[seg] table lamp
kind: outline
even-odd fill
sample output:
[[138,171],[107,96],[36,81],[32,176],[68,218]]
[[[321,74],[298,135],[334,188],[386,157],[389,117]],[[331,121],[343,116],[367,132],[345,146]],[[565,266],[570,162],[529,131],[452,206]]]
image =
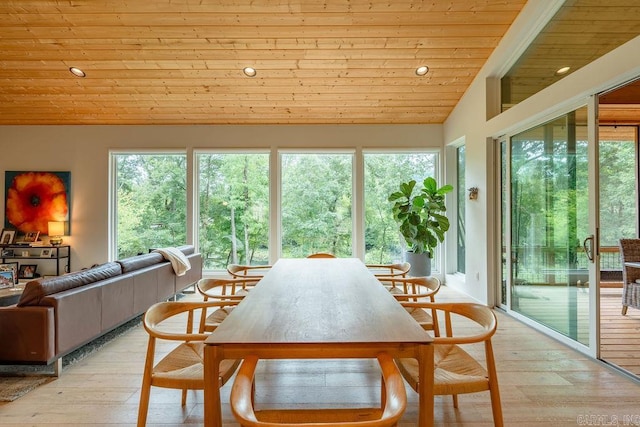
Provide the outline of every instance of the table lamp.
[[60,221],[48,221],[48,230],[49,240],[50,244],[55,246],[61,244],[63,240],[62,237],[64,234],[65,223]]

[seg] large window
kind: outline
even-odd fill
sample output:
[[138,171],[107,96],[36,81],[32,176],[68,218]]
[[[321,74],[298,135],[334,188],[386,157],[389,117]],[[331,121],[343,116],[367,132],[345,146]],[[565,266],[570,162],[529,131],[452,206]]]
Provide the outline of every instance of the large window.
[[[262,265],[277,261],[278,257],[304,257],[315,252],[330,252],[339,257],[359,257],[370,263],[402,262],[405,245],[393,220],[389,195],[398,190],[400,183],[414,179],[419,182],[432,175],[438,180],[438,152],[386,152],[380,151],[296,152],[273,149],[248,151],[196,150],[190,159],[185,153],[112,153],[113,255],[115,259],[146,252],[154,248],[192,243],[203,256],[203,270],[208,271],[224,270],[229,263]],[[433,261],[433,271],[438,271],[440,256],[436,253]]]
[[269,153],[264,153],[197,153],[199,214],[197,226],[199,249],[203,256],[204,270],[223,269],[230,263],[255,264],[268,264],[269,260]]
[[352,194],[353,154],[290,154],[281,155],[281,201],[282,257],[303,257],[316,252],[328,252],[340,257],[349,257],[353,255],[352,218],[352,210],[353,199]]
[[148,252],[150,249],[169,246],[177,246],[186,243],[186,216],[187,212],[186,199],[186,154],[145,153],[127,154],[113,154],[112,160],[115,182],[114,225],[115,239],[114,250],[116,258],[122,258]]
[[391,210],[391,203],[387,201],[390,194],[399,190],[400,183],[415,180],[420,183],[430,176],[437,178],[437,163],[438,157],[436,153],[364,153],[365,180],[364,184],[365,238],[365,262],[374,264],[396,262],[402,261],[406,244],[399,234],[398,227],[393,218]]

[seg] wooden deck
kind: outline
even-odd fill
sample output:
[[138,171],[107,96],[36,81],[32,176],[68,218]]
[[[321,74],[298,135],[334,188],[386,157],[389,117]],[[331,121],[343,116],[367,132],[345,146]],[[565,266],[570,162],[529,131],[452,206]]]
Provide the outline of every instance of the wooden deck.
[[[499,326],[494,342],[505,422],[506,426],[584,425],[593,416],[601,422],[613,420],[640,423],[640,384],[597,361],[592,360],[498,311]],[[139,326],[105,346],[103,350],[64,370],[62,376],[11,403],[0,404],[0,425],[65,426],[73,425],[134,426],[136,420],[147,336]],[[371,360],[294,361],[267,361],[259,366],[257,400],[261,405],[311,405],[336,406],[369,405],[379,398],[379,373]],[[180,391],[152,388],[148,426],[203,425],[203,392],[189,392],[186,407],[180,407]],[[435,397],[435,425],[465,427],[486,427],[493,426],[488,392],[461,396],[459,410],[454,410],[450,396]],[[400,426],[414,426],[417,418],[417,395],[407,386],[409,404]],[[236,426],[228,404],[231,381],[222,388],[223,418],[225,425]],[[461,300],[465,298],[444,286],[439,296],[440,301]]]
[[601,358],[607,362],[617,366],[635,375],[640,377],[640,309],[629,308],[625,316],[621,316],[621,288],[603,288],[600,293],[601,299]]

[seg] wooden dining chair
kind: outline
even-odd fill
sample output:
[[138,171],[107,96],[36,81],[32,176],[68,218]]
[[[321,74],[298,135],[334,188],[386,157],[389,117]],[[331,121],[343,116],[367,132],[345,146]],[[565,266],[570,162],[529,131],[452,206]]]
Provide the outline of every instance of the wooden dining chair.
[[322,252],[317,252],[319,253],[314,253],[307,256],[306,258],[336,258],[336,256],[330,253]]
[[204,278],[199,280],[196,284],[199,293],[203,295],[204,301],[218,301],[222,303],[215,307],[213,311],[209,313],[209,308],[205,307],[202,309],[199,326],[199,333],[210,332],[216,329],[220,324],[231,312],[238,302],[246,296],[251,288],[257,284],[260,279],[259,277],[248,276],[250,277],[224,278]]
[[[444,317],[446,336],[434,337],[434,395],[452,395],[454,407],[458,408],[458,395],[489,390],[490,394],[494,425],[499,427],[503,426],[503,420],[495,360],[491,340],[497,329],[497,321],[494,312],[486,306],[474,303],[450,303],[402,302],[405,307],[412,308],[435,309]],[[413,389],[418,391],[419,376],[418,365],[416,359],[402,358],[396,361],[404,378]],[[467,350],[474,344],[484,346],[484,361],[471,355]],[[456,333],[462,329],[464,333]]]
[[379,408],[279,409],[268,409],[256,410],[255,403],[255,370],[259,359],[254,356],[245,358],[235,378],[231,392],[231,409],[234,416],[240,425],[244,427],[280,427],[303,426],[316,427],[325,426],[348,427],[387,427],[396,426],[406,408],[407,400],[405,386],[401,375],[391,356],[386,353],[380,353],[377,358],[382,372],[381,404]]
[[[204,370],[203,366],[204,350],[204,341],[209,334],[193,333],[194,312],[205,307],[209,308],[217,306],[222,302],[181,302],[171,301],[158,303],[149,308],[144,315],[143,324],[149,336],[141,391],[137,425],[142,426],[146,425],[151,386],[178,389],[182,389],[182,407],[186,404],[187,390],[204,390]],[[224,385],[236,370],[239,364],[240,360],[224,360],[220,365],[220,375],[218,379],[219,386]],[[156,363],[156,350],[158,341],[176,342],[176,346]]]
[[231,264],[227,264],[227,272],[233,277],[248,277],[246,276],[262,278],[271,268],[271,265],[253,265]]
[[[435,302],[435,296],[439,291],[441,287],[440,279],[430,276],[428,277],[411,277],[407,278],[397,277],[380,277],[379,280],[399,302],[405,302],[409,301],[414,302],[424,301]],[[435,337],[440,335],[437,316],[434,309],[425,309],[421,307],[404,307],[411,315],[424,329],[434,331]]]
[[409,271],[411,267],[410,263],[406,262],[401,263],[383,264],[366,264],[367,268],[377,277],[405,277]]

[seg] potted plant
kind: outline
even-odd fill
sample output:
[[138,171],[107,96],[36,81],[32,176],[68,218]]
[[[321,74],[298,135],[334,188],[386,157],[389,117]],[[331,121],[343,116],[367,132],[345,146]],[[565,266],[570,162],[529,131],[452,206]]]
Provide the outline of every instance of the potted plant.
[[400,190],[389,195],[388,201],[393,202],[393,217],[399,225],[399,230],[407,245],[407,260],[411,265],[411,272],[413,276],[429,276],[431,272],[431,260],[433,253],[439,242],[443,242],[445,232],[449,229],[450,223],[446,216],[445,195],[453,190],[453,186],[445,185],[439,188],[436,181],[433,177],[428,177],[423,181],[422,188],[416,190],[416,181],[414,180],[400,184]]

